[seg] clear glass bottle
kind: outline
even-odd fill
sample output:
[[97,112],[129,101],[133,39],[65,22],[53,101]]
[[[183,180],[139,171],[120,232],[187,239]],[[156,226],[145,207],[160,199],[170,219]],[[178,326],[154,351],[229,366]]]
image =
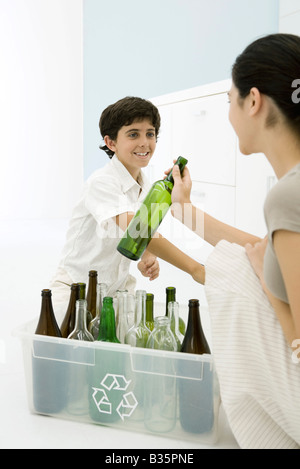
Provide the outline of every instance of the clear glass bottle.
[[117,338],[116,331],[115,316],[115,312],[113,306],[113,297],[104,297],[102,309],[100,319],[100,323],[98,339],[96,340],[107,342],[120,343],[119,339]]
[[150,331],[146,325],[146,291],[142,290],[136,290],[135,315],[135,323],[133,327],[129,329],[125,337],[125,343],[134,347],[146,347],[146,344],[150,335]]
[[[122,238],[119,243],[117,248],[120,253],[132,260],[138,260],[142,255],[172,203],[171,199],[171,195],[174,184],[171,170],[169,174],[165,179],[155,182],[145,198],[143,202],[128,226]],[[181,173],[187,163],[186,159],[180,156],[175,163],[179,166]]]
[[[86,299],[86,283],[80,282],[78,282],[78,299]],[[90,312],[87,309],[87,320],[86,318],[87,327],[93,318]]]
[[92,318],[91,320],[92,320],[96,317],[97,299],[97,284],[98,272],[95,270],[90,270],[89,273],[89,279],[87,292],[86,296],[87,304],[87,311],[91,314]]
[[133,295],[129,294],[127,290],[118,290],[116,293],[115,303],[116,303],[115,309],[116,315],[116,323],[117,337],[119,338],[120,342],[124,344],[126,335],[130,328],[134,326],[135,308],[135,299]]
[[[168,286],[170,287],[166,287],[166,316],[168,316],[168,303],[171,301],[176,301],[176,288],[172,286]],[[184,335],[186,330],[186,326],[184,321],[179,315],[179,329],[182,335],[183,334]]]
[[[214,403],[213,399],[214,393],[214,375],[210,362],[203,361],[202,370],[202,374],[198,379],[184,380],[178,379],[179,397],[180,421],[182,428],[186,431],[193,433],[205,433],[211,431],[214,421]],[[201,324],[199,299],[191,299],[189,302],[189,311],[187,329],[180,352],[196,354],[210,354],[210,348],[207,341]],[[194,370],[189,371],[190,366],[192,369],[192,364],[184,361],[182,365],[184,367],[183,376],[194,375]]]
[[177,351],[177,344],[175,336],[171,330],[170,323],[170,319],[165,316],[157,316],[154,321],[154,328],[150,335],[146,345],[147,348],[173,351]]
[[[153,432],[163,433],[172,431],[176,424],[177,400],[176,368],[173,360],[169,360],[164,356],[160,361],[153,357],[153,372],[150,368],[145,376],[144,413],[144,420],[146,428]],[[177,351],[177,345],[175,337],[170,328],[170,321],[168,317],[164,316],[155,317],[154,324],[154,328],[147,342],[147,348],[157,349],[162,350]],[[148,366],[151,367],[151,361]]]
[[146,296],[146,325],[151,332],[153,331],[154,327],[154,295],[151,293],[147,293]]
[[88,330],[86,325],[87,309],[87,301],[85,300],[77,300],[76,303],[76,318],[75,327],[74,329],[68,337],[68,339],[87,341],[94,341],[93,337]]
[[62,337],[67,338],[74,329],[75,325],[76,317],[76,302],[78,298],[78,285],[77,283],[73,283],[70,287],[70,295],[69,302],[65,316],[61,325],[61,329]]
[[179,326],[179,303],[175,301],[170,301],[168,304],[168,316],[170,320],[170,326],[173,333],[175,337],[177,344],[177,351],[181,351],[181,349],[182,343],[184,339],[184,335],[180,333]]
[[108,295],[107,294],[108,286],[104,283],[98,283],[97,286],[97,293],[96,312],[96,316],[90,323],[88,327],[89,332],[91,333],[95,341],[98,339],[100,322],[100,318],[103,304],[103,298]]

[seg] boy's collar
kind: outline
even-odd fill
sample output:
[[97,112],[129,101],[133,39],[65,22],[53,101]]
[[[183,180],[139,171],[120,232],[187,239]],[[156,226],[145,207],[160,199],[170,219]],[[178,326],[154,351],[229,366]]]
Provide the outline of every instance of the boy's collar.
[[113,155],[112,159],[111,160],[112,163],[120,174],[120,181],[123,192],[127,192],[129,189],[135,185],[139,185],[143,190],[145,183],[144,176],[141,170],[138,178],[138,182],[134,179],[124,165],[120,161],[116,155]]

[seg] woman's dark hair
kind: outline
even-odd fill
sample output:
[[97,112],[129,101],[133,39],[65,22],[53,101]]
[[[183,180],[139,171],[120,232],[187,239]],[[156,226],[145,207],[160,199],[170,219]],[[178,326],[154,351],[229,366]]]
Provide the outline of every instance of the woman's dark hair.
[[[241,55],[238,56],[232,68],[232,79],[239,92],[240,98],[245,98],[249,93],[252,87],[256,87],[259,91],[272,99],[288,122],[298,135],[300,134],[300,103],[298,103],[292,98],[294,90],[292,83],[300,79],[300,37],[295,35],[287,34],[271,34],[255,41],[248,46]],[[268,124],[271,125],[275,123],[277,119],[273,117]]]
[[[109,106],[102,112],[99,123],[100,132],[103,139],[107,135],[113,140],[117,140],[117,134],[121,127],[129,125],[137,121],[148,119],[155,128],[156,138],[158,137],[161,121],[159,112],[155,105],[149,101],[138,97],[126,97]],[[111,159],[114,154],[115,153],[105,145],[99,147],[106,152]]]

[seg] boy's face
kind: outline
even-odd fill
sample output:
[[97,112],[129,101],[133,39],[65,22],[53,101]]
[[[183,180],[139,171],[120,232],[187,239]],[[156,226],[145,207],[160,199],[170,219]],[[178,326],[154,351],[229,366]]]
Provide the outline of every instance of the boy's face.
[[118,158],[136,180],[137,179],[140,169],[147,166],[156,148],[156,135],[154,126],[147,119],[142,121],[136,121],[129,125],[121,127],[118,133],[116,140],[110,140],[109,137],[104,139],[107,146],[113,151],[114,151]]

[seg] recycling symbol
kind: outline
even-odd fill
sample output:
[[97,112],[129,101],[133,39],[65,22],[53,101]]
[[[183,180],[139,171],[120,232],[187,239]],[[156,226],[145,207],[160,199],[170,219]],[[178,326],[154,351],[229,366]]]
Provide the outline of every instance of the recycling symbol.
[[[107,395],[107,391],[113,390],[122,392],[127,390],[132,380],[128,380],[122,375],[108,374],[102,379],[101,384],[103,388],[98,388],[92,387],[93,391],[94,391],[92,396],[95,403],[100,413],[112,414],[112,404],[109,400]],[[137,407],[138,403],[132,391],[122,394],[122,398],[116,409],[116,410],[123,422],[125,417],[129,418]]]

